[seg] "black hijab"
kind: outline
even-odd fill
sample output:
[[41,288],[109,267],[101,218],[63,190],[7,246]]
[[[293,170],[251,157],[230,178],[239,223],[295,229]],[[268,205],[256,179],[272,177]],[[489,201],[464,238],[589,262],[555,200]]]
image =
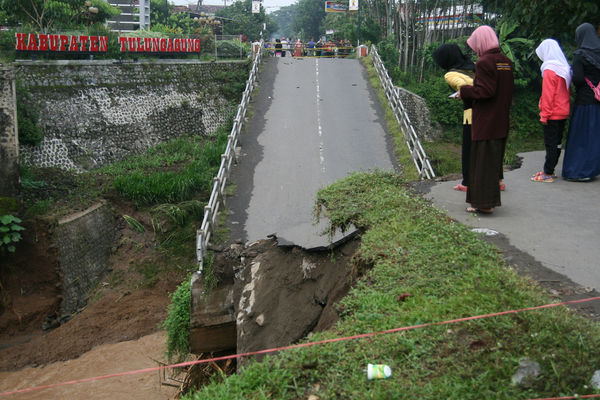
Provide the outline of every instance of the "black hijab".
[[596,30],[592,24],[588,23],[582,23],[576,30],[576,41],[578,48],[573,54],[580,55],[596,68],[600,69],[600,38],[599,38]]
[[455,44],[442,44],[432,54],[434,61],[442,68],[447,71],[452,70],[466,70],[475,71],[475,64],[467,57],[463,54],[459,46]]

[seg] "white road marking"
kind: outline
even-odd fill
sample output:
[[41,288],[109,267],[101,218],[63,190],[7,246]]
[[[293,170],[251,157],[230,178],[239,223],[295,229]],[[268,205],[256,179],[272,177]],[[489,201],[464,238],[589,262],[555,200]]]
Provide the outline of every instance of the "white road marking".
[[325,171],[324,147],[320,111],[320,97],[319,74],[319,66],[318,59],[315,59],[316,63],[316,94],[317,116],[317,121],[319,140],[319,152],[321,169],[324,174]]

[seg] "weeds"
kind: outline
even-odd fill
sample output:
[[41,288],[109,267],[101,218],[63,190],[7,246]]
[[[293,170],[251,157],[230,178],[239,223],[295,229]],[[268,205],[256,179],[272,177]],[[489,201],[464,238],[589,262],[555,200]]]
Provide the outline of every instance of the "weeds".
[[134,218],[128,215],[123,215],[123,218],[127,223],[130,228],[131,229],[139,233],[144,233],[145,231],[145,227],[138,221]]
[[170,296],[171,302],[167,309],[168,315],[161,327],[167,331],[168,338],[167,341],[167,355],[169,360],[178,357],[178,360],[183,360],[189,351],[190,315],[191,293],[191,278],[187,278]]

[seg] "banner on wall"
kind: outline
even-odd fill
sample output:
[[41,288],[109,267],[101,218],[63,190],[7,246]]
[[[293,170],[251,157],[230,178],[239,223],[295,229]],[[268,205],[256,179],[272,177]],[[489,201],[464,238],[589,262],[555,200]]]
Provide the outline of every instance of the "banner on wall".
[[129,37],[119,37],[118,39],[120,51],[123,53],[131,52],[142,53],[200,53],[200,39],[182,38],[151,38]]
[[349,11],[358,11],[359,4],[359,0],[349,0]]
[[15,33],[16,37],[15,47],[17,51],[44,52],[64,52],[77,53],[81,52],[90,53],[107,53],[107,36],[64,35],[52,34]]
[[[99,54],[108,52],[108,41],[106,36],[65,35],[51,34],[16,33],[16,40],[15,47],[16,51],[33,52],[81,53]],[[199,53],[201,46],[200,39],[186,38],[152,38],[130,37],[118,37],[119,48],[121,53],[162,53],[166,54],[171,53]]]
[[347,12],[348,10],[348,3],[339,2],[331,1],[326,1],[325,4],[325,12]]

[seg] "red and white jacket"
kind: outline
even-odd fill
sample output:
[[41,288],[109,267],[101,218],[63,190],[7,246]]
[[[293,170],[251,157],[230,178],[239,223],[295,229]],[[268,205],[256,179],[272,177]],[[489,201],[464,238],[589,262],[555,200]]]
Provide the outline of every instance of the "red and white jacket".
[[540,115],[540,120],[543,124],[549,120],[561,120],[569,118],[570,108],[570,90],[567,89],[565,79],[559,76],[553,71],[547,68],[544,72],[542,88],[542,92],[539,103]]

